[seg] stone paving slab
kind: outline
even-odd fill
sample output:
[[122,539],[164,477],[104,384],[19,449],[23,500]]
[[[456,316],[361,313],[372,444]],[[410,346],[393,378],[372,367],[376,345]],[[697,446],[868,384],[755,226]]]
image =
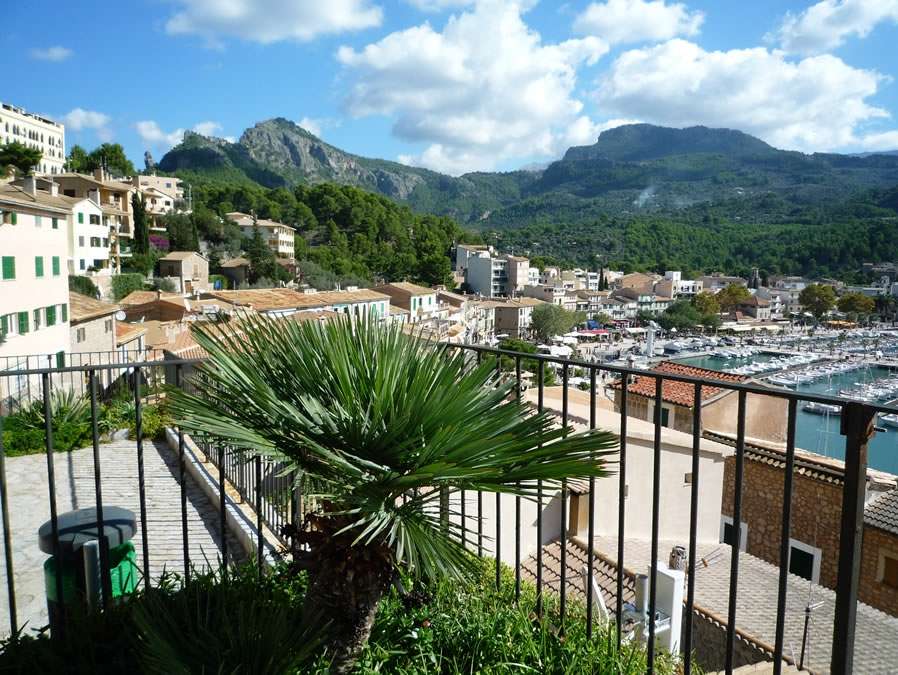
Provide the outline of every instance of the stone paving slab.
[[[47,612],[42,565],[48,556],[38,549],[37,529],[50,518],[46,454],[10,458],[6,459],[18,621],[20,627],[27,621],[26,632],[47,624]],[[164,570],[181,573],[184,569],[179,475],[176,455],[166,444],[145,441],[144,456],[150,574],[156,580]],[[143,570],[136,442],[132,441],[118,441],[100,446],[103,503],[131,509],[138,518],[138,530],[133,539],[137,552],[138,566]],[[188,475],[186,481],[189,549],[192,567],[199,568],[216,565],[221,556],[218,509]],[[96,505],[92,448],[67,453],[54,453],[57,513]],[[10,623],[4,553],[0,545],[0,636],[10,634]],[[228,539],[229,560],[242,559],[245,553],[230,533]]]

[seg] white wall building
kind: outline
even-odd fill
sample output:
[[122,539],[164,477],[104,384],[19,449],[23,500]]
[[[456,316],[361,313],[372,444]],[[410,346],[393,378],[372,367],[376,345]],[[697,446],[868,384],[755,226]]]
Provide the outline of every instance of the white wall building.
[[227,218],[235,222],[241,227],[244,237],[252,237],[254,225],[258,226],[269,247],[277,257],[292,260],[295,256],[295,228],[285,224],[263,219],[257,219],[253,222],[253,216],[238,212],[226,213]]
[[474,293],[489,297],[507,296],[508,292],[508,261],[503,258],[495,258],[488,256],[473,256],[468,259],[466,280],[469,287]]
[[0,144],[16,142],[41,151],[42,158],[36,169],[37,173],[51,174],[62,173],[65,161],[65,129],[64,125],[44,117],[39,116],[7,103],[0,103]]
[[73,202],[72,211],[68,219],[68,273],[84,275],[90,272],[97,272],[109,275],[112,271],[110,263],[110,229],[104,218],[98,190],[93,190],[90,197],[86,199],[68,198]]
[[[67,256],[67,218],[71,211],[70,199],[27,188],[34,185],[32,180],[27,187],[0,185],[0,328],[7,338],[0,346],[0,357],[32,354],[53,355],[64,354],[70,346],[68,307],[69,300],[68,279],[65,268]],[[18,366],[1,361],[11,369]],[[8,389],[0,394],[10,396]]]

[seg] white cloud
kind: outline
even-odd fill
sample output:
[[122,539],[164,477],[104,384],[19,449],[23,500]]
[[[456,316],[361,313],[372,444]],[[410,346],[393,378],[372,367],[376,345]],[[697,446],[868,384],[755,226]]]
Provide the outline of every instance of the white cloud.
[[307,41],[324,34],[332,34],[379,26],[382,20],[382,9],[366,0],[175,0],[182,8],[167,20],[165,27],[168,34],[194,34],[202,36],[214,44],[221,36],[234,37],[264,44],[287,40]]
[[223,137],[224,140],[230,143],[236,143],[238,139],[234,136],[229,135]]
[[145,120],[136,122],[135,127],[142,140],[146,143],[150,145],[166,149],[178,144],[183,139],[184,129],[180,128],[170,132],[166,132],[162,130],[158,123],[152,120]]
[[898,150],[898,130],[875,133],[870,133],[860,138],[859,143],[860,147],[869,151],[875,151]]
[[360,50],[341,46],[337,58],[354,76],[346,102],[349,112],[356,116],[385,115],[394,117],[393,133],[403,140],[428,144],[418,156],[404,155],[401,160],[453,173],[490,168],[507,159],[553,154],[559,135],[582,114],[583,103],[575,98],[576,70],[581,64],[593,64],[607,52],[607,45],[595,36],[548,45],[522,21],[523,4],[510,0],[481,0],[473,10],[451,17],[440,32],[427,23],[390,34]]
[[669,4],[664,0],[608,0],[602,3],[594,2],[575,18],[574,29],[581,34],[595,35],[612,44],[664,41],[679,36],[692,36],[697,35],[704,20],[704,14],[699,11],[690,11],[686,5],[677,2]]
[[599,86],[597,98],[603,112],[669,126],[680,127],[700,124],[737,129],[758,136],[777,147],[802,150],[826,150],[850,147],[859,143],[858,128],[873,120],[889,117],[889,112],[866,101],[876,93],[883,76],[874,71],[851,67],[835,56],[824,55],[789,61],[783,52],[759,48],[709,52],[690,42],[678,39],[658,45],[624,52],[615,61]]
[[109,126],[111,119],[108,115],[97,111],[87,110],[80,108],[75,108],[65,115],[62,119],[68,130],[77,132],[88,129],[94,130],[97,136],[101,141],[106,142],[110,140],[113,136],[112,132]]
[[216,136],[224,129],[218,122],[210,121],[203,121],[193,126],[193,131],[204,136]]
[[889,21],[898,22],[898,0],[821,0],[799,14],[787,13],[777,31],[767,36],[769,41],[777,41],[786,51],[802,53],[818,53],[835,49],[841,45],[850,37],[866,37],[880,22]]
[[322,121],[314,118],[304,117],[299,120],[297,124],[314,135],[320,137],[322,130]]
[[407,0],[408,3],[423,11],[430,12],[437,12],[455,8],[465,7],[473,4],[475,0]]
[[588,117],[584,115],[577,118],[566,130],[564,135],[558,137],[557,154],[561,155],[572,146],[590,145],[595,143],[602,132],[623,125],[640,123],[639,119],[617,118],[598,123],[594,122]]
[[28,51],[32,59],[54,62],[61,62],[66,60],[73,55],[73,50],[59,45],[46,48],[35,48]]

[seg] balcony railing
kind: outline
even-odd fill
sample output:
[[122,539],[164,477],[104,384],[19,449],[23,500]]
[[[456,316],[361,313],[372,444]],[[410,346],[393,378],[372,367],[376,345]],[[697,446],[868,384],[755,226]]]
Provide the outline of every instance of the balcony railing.
[[[772,651],[774,673],[794,659],[784,646],[789,550],[798,409],[800,401],[839,406],[845,443],[844,481],[839,526],[841,533],[830,671],[852,673],[859,578],[868,441],[876,413],[898,413],[898,409],[810,393],[763,387],[759,385],[640,370],[470,345],[446,345],[447,350],[463,349],[472,364],[496,357],[497,377],[515,380],[521,393],[523,366],[536,364],[536,409],[545,410],[545,364],[561,372],[560,424],[571,425],[569,381],[575,368],[586,372],[590,409],[588,427],[596,428],[601,374],[608,373],[621,378],[646,377],[655,379],[653,456],[651,515],[649,616],[656,617],[659,541],[662,440],[662,398],[664,382],[677,382],[692,387],[693,401],[690,507],[685,616],[691,618],[695,609],[696,558],[703,387],[711,386],[737,393],[736,421],[733,523],[741,523],[746,445],[746,411],[749,394],[783,399],[787,407],[783,504],[771,504],[771,510],[782,509],[780,562],[778,572],[775,641]],[[50,520],[58,551],[59,538],[54,464],[58,455],[47,450],[53,446],[50,412],[52,390],[76,384],[90,400],[93,454],[92,459],[98,527],[103,528],[103,499],[97,412],[104,394],[102,384],[125,370],[134,412],[137,473],[133,485],[139,496],[144,584],[152,583],[148,561],[153,553],[146,536],[148,514],[142,433],[142,410],[148,403],[147,393],[163,395],[154,384],[163,378],[168,385],[188,387],[188,376],[199,360],[159,360],[45,367],[28,362],[25,367],[0,372],[0,384],[12,378],[37,378],[46,421],[44,433]],[[208,461],[218,468],[220,555],[225,564],[229,561],[226,498],[228,484],[255,513],[258,541],[256,550],[261,562],[263,523],[284,543],[289,535],[283,526],[299,523],[303,511],[301,491],[291,476],[283,476],[278,463],[266,458],[245,456],[210,439],[190,439],[177,429],[177,469],[181,494],[180,530],[185,573],[190,574],[188,513],[184,479],[187,444],[194,440]],[[476,538],[462,542],[480,556],[488,552],[484,542],[491,537],[498,584],[502,551],[513,546],[517,597],[521,589],[522,541],[521,497],[515,497],[514,523],[502,522],[499,495],[470,494],[456,494],[462,521],[476,523]],[[625,539],[628,444],[628,387],[621,387],[619,403],[620,449],[617,483],[616,599],[611,613],[620,641],[624,623]],[[6,452],[0,439],[0,484],[9,620],[10,627],[19,627],[14,562],[13,527],[17,507],[8,497]],[[730,581],[725,643],[727,672],[733,669],[738,630],[737,592],[740,569],[739,546],[732,546],[729,557]],[[593,545],[596,529],[596,479],[588,480],[588,546],[586,570],[587,632],[592,632],[594,615],[593,578],[597,560]],[[563,622],[567,589],[567,521],[571,495],[566,485],[557,496],[560,507],[560,611]],[[545,584],[543,546],[546,513],[536,508],[536,613],[541,613]],[[649,672],[653,671],[656,639],[655,621],[648,621],[647,639]],[[680,652],[690,655],[696,641],[691,620],[686,623]],[[495,509],[491,524],[485,512],[494,498]],[[685,674],[692,670],[688,657],[683,663]],[[487,524],[494,526],[494,533],[485,530]],[[540,486],[539,503],[545,496]]]

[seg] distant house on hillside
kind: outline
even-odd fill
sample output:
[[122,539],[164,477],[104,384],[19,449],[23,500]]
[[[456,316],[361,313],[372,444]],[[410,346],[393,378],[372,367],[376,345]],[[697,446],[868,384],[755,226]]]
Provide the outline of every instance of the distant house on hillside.
[[192,251],[175,251],[168,254],[159,260],[159,276],[176,280],[179,287],[179,291],[185,294],[197,292],[206,292],[209,288],[209,267],[208,260],[199,253]]

